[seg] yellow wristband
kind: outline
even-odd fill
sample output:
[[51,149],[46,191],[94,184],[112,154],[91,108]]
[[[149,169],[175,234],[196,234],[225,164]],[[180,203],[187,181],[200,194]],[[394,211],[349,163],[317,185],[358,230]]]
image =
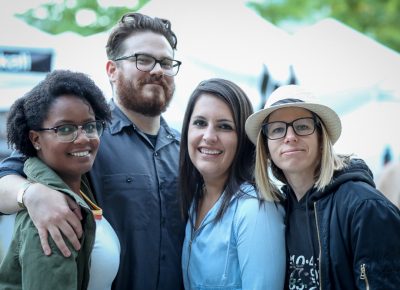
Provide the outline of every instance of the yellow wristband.
[[26,209],[26,207],[23,201],[23,198],[26,191],[29,187],[29,186],[33,184],[32,182],[28,181],[22,185],[17,194],[17,200],[18,204],[21,209]]

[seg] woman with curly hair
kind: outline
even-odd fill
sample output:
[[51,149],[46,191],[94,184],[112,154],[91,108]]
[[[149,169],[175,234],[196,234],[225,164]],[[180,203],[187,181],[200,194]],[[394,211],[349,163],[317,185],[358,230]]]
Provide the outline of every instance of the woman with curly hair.
[[[74,212],[81,220],[83,231],[80,250],[73,250],[71,257],[65,258],[51,239],[52,256],[43,255],[39,234],[27,210],[21,210],[16,217],[13,240],[0,266],[0,289],[111,289],[111,284],[115,277],[119,266],[119,241],[113,229],[102,215],[102,209],[97,206],[85,175],[92,167],[100,142],[100,137],[106,124],[110,119],[110,111],[103,94],[93,81],[84,74],[63,70],[55,70],[24,96],[16,101],[10,109],[7,125],[8,143],[26,156],[23,170],[29,181],[21,189],[17,198],[21,207],[24,207],[24,194],[28,187],[36,183],[44,184],[63,193],[76,202]],[[72,229],[72,225],[66,224],[64,227]]]

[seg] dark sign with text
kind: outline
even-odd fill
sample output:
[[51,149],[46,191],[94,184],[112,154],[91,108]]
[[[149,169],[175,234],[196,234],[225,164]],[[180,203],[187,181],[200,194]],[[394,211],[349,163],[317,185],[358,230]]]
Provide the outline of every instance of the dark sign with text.
[[51,71],[52,63],[52,59],[53,53],[51,49],[40,49],[20,48],[4,47],[0,46],[0,72],[41,72],[45,73]]

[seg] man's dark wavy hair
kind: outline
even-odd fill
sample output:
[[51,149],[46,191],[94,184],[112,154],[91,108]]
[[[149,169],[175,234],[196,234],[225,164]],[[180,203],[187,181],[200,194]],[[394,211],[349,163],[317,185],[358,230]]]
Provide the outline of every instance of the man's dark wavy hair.
[[164,19],[155,17],[153,18],[149,16],[143,14],[137,13],[128,13],[124,15],[113,29],[110,34],[107,42],[106,49],[108,59],[111,60],[115,59],[121,55],[123,48],[123,42],[134,33],[139,32],[150,31],[162,35],[166,38],[173,49],[176,50],[177,46],[177,38],[175,34],[171,29],[171,21]]

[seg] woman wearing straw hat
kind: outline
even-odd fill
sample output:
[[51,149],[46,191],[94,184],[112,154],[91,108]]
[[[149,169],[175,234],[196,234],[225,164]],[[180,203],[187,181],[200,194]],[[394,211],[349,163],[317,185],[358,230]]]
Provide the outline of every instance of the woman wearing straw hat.
[[[288,261],[287,266],[287,289],[399,289],[400,281],[400,211],[385,198],[375,187],[371,172],[363,161],[334,153],[333,145],[339,138],[341,131],[341,123],[337,114],[330,108],[318,103],[313,95],[297,85],[287,85],[279,88],[272,93],[264,109],[251,115],[246,122],[246,132],[251,140],[256,146],[256,156],[255,175],[258,188],[266,198],[274,196],[282,192],[286,200],[286,236]],[[280,190],[278,181],[284,184]]]

